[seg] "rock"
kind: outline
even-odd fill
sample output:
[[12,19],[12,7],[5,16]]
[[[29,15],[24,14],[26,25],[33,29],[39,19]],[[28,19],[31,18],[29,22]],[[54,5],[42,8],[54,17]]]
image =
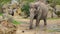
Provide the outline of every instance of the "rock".
[[17,26],[5,20],[3,20],[2,22],[1,20],[0,27],[0,34],[16,34],[17,27],[15,27]]
[[17,27],[15,26],[17,25],[15,25],[11,22],[13,21],[12,16],[5,14],[4,13],[2,17],[4,18],[0,19],[0,34],[16,34]]
[[10,15],[6,13],[4,13],[2,17],[3,20],[7,20],[8,22],[12,22],[13,21],[13,17]]

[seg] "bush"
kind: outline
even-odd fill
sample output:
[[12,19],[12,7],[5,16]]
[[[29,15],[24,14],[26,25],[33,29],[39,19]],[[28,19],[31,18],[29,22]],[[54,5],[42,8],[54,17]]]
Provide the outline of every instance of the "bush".
[[26,2],[25,1],[23,6],[22,6],[21,10],[25,13],[26,17],[30,16],[29,8],[29,4],[30,2],[34,2],[36,0],[25,0]]
[[57,2],[54,4],[60,5],[60,0],[47,0],[50,2],[48,3],[53,3],[53,1]]
[[60,11],[58,11],[56,12],[55,13],[59,18],[60,16]]
[[21,9],[25,14],[26,16],[27,14],[27,18],[28,17],[30,13],[29,10],[29,3],[26,3],[26,5],[25,3]]

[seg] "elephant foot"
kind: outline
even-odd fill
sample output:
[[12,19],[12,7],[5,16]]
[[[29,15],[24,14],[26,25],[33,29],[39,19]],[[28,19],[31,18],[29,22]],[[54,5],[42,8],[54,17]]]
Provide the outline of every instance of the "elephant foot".
[[37,28],[39,25],[36,25]]
[[33,29],[33,27],[28,28],[31,29]]
[[47,24],[44,24],[45,27]]
[[36,27],[40,26],[38,25],[40,24],[36,24]]

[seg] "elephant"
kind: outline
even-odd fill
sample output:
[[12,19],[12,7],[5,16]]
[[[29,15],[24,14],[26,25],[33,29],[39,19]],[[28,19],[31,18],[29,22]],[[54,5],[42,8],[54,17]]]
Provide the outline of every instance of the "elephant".
[[46,22],[47,18],[48,10],[48,6],[44,3],[40,1],[36,2],[33,2],[29,4],[30,8],[29,10],[30,12],[30,24],[29,29],[30,29],[34,28],[32,27],[33,23],[33,20],[36,19],[36,28],[39,24],[40,20],[43,20],[44,22],[45,27],[47,24]]

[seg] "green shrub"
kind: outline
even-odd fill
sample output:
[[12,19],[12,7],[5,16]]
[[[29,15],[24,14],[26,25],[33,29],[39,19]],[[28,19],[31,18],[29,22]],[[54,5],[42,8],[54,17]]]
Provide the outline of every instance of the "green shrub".
[[57,2],[54,4],[60,5],[60,0],[47,0],[50,2],[48,3],[53,3],[53,1]]
[[25,13],[26,17],[30,16],[29,7],[30,9],[29,4],[29,3],[34,1],[36,0],[24,0],[26,1],[22,7],[21,10]]
[[56,12],[55,13],[59,18],[60,16],[60,11],[58,11]]
[[25,15],[29,16],[30,12],[29,11],[29,3],[27,1],[26,5],[25,3],[21,9],[25,14]]

